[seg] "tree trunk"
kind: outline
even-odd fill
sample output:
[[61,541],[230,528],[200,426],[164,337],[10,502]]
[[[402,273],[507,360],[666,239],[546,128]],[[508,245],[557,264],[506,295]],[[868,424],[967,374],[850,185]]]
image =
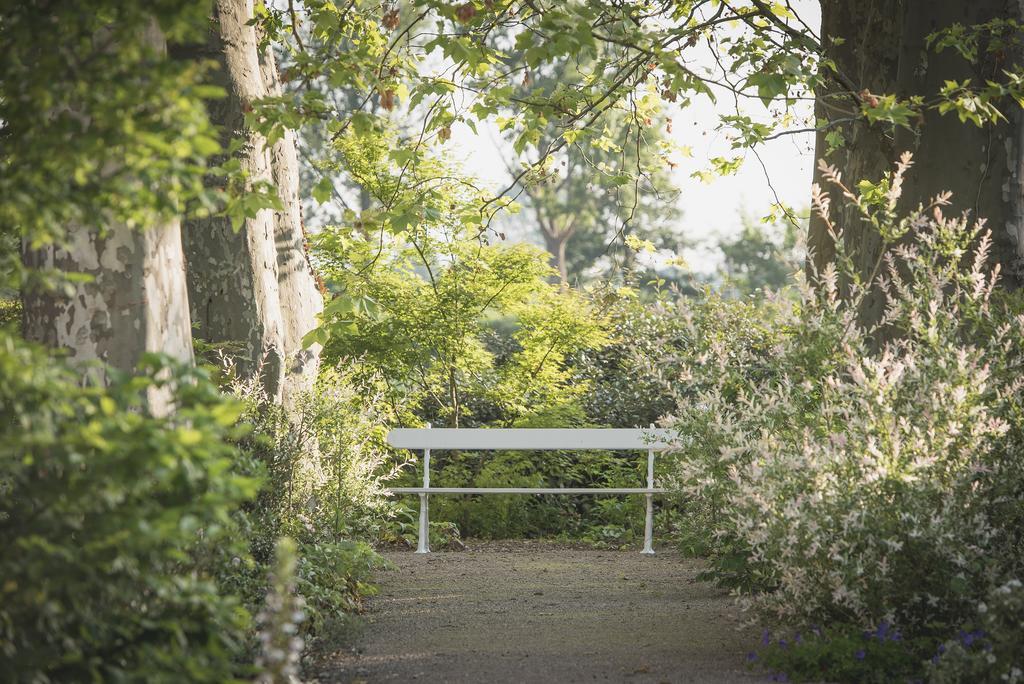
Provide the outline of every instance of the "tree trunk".
[[558,272],[558,277],[562,288],[567,288],[569,284],[568,276],[567,255],[567,244],[572,235],[571,231],[553,232],[542,228],[546,248],[550,255],[553,263]]
[[[951,190],[954,211],[969,211],[972,218],[984,218],[993,236],[993,260],[1002,265],[1003,285],[1015,288],[1021,285],[1022,226],[1020,219],[1024,198],[1021,183],[1019,150],[1023,141],[1021,107],[1009,103],[999,105],[1011,121],[981,128],[969,123],[961,123],[954,113],[941,116],[932,110],[926,113],[919,137],[904,129],[897,131],[896,143],[899,150],[909,149],[914,153],[915,166],[904,184],[905,209],[910,208],[943,190]],[[938,54],[926,52],[925,39],[928,34],[955,24],[972,25],[998,18],[1024,19],[1024,3],[1020,0],[973,0],[969,2],[946,0],[905,0],[902,20],[903,28],[899,75],[899,92],[905,96],[917,94],[933,98],[947,80],[970,81],[980,87],[987,80],[1002,80],[1002,70],[1014,62],[997,63],[982,51],[978,64],[970,64],[950,48]],[[1024,64],[1017,54],[1017,64]]]
[[[274,215],[277,250],[278,282],[283,320],[283,343],[287,361],[283,397],[285,404],[290,405],[295,396],[312,388],[319,366],[320,345],[314,345],[307,349],[302,346],[302,338],[317,326],[317,317],[323,310],[323,298],[306,253],[305,236],[301,213],[299,165],[295,135],[292,130],[286,130],[283,136],[275,142],[271,150],[271,167],[273,178],[282,206]],[[265,52],[262,67],[263,79],[270,95],[280,95],[282,91],[273,52],[268,48]]]
[[[106,383],[106,373],[100,365],[90,366],[89,362],[100,361],[119,371],[132,373],[144,353],[163,353],[183,361],[192,361],[192,344],[179,221],[174,220],[142,230],[119,225],[108,228],[103,236],[96,228],[72,228],[68,247],[24,251],[24,261],[29,269],[87,274],[92,280],[74,284],[70,296],[30,288],[23,292],[25,337],[52,347],[66,349],[71,363],[80,367],[97,382]],[[163,415],[168,409],[166,393],[154,390],[149,396],[150,410]]]
[[[245,221],[239,230],[234,230],[227,218],[218,216],[188,221],[183,232],[193,322],[198,336],[210,343],[235,344],[236,348],[228,350],[240,377],[245,380],[258,379],[271,400],[280,401],[283,395],[285,368],[285,321],[281,306],[275,214],[271,209],[264,209]],[[222,129],[222,143],[226,150],[234,138],[243,142],[237,155],[250,182],[273,182],[271,155],[263,137],[245,126],[244,115],[255,101],[267,95],[267,89],[262,75],[255,29],[246,23],[253,17],[251,0],[217,0],[215,7],[216,27],[204,51],[219,59],[218,84],[227,91],[227,97],[210,105],[210,119]]]
[[[823,0],[821,34],[826,57],[835,64],[840,77],[827,80],[817,93],[816,118],[823,121],[843,118],[858,106],[844,81],[875,93],[890,93],[896,90],[899,55],[899,25],[894,20],[894,9],[899,4],[890,0]],[[891,164],[899,155],[889,132],[884,126],[870,126],[860,120],[840,126],[848,144],[827,159],[842,171],[845,181],[854,183],[863,178],[876,180],[891,168]],[[844,245],[861,271],[869,271],[878,255],[881,244],[878,236],[865,230],[854,211],[843,211],[844,199],[829,187],[815,164],[814,182],[832,194],[833,222],[844,230]],[[808,264],[812,273],[819,273],[836,258],[836,247],[822,220],[812,214],[808,237]],[[827,150],[826,131],[820,131],[816,139],[815,160],[824,158]],[[832,41],[842,39],[838,45]]]
[[[1024,234],[1024,169],[1020,151],[1024,138],[1024,119],[1018,106],[1002,106],[1011,122],[982,128],[961,121],[952,113],[942,116],[930,110],[916,131],[867,124],[862,119],[842,127],[848,145],[829,159],[842,173],[849,187],[866,178],[875,181],[891,170],[902,151],[913,151],[915,164],[904,185],[903,206],[907,210],[945,190],[952,190],[954,208],[986,219],[995,241],[993,259],[1001,265],[1005,286],[1016,287],[1022,283],[1021,258]],[[951,49],[937,55],[924,49],[927,35],[954,23],[975,24],[999,17],[1024,18],[1024,0],[902,0],[822,0],[822,39],[827,56],[834,61],[846,82],[842,86],[833,79],[818,92],[817,117],[832,120],[845,115],[832,109],[842,92],[867,90],[875,94],[895,93],[902,98],[918,95],[934,99],[945,80],[971,79],[976,86],[988,79],[998,79],[1008,64],[996,64],[982,52],[980,63],[971,66]],[[834,220],[844,230],[844,243],[862,277],[868,277],[880,255],[881,239],[851,211],[841,211],[842,200],[833,193]],[[835,249],[820,220],[812,217],[808,239],[808,269],[817,273],[835,258]],[[884,301],[875,291],[864,303],[864,321],[878,320]],[[822,158],[826,150],[825,132],[819,132],[815,157]],[[854,105],[848,94],[842,107],[849,109]],[[821,184],[820,172],[815,171],[815,182]],[[1020,54],[1009,58],[1021,64]],[[841,45],[832,44],[837,37],[843,40]]]
[[[107,382],[105,368],[92,362],[98,361],[126,374],[134,371],[144,353],[162,353],[183,361],[192,361],[193,353],[179,220],[174,219],[140,230],[121,225],[70,228],[66,246],[23,250],[23,258],[28,270],[86,274],[90,281],[69,284],[73,291],[64,294],[27,287],[23,292],[23,330],[25,338],[68,351],[69,362],[81,368],[97,382]],[[148,396],[150,410],[161,416],[170,409],[168,392],[152,390]],[[141,37],[145,45],[162,53],[165,49],[165,39],[155,23]]]

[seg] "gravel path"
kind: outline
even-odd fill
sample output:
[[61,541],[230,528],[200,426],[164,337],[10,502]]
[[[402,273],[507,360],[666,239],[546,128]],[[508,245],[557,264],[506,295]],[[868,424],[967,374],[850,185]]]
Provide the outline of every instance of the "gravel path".
[[739,617],[728,595],[694,579],[701,566],[668,550],[652,557],[635,552],[586,550],[536,542],[471,543],[467,551],[418,555],[405,551],[385,554],[396,568],[379,574],[381,593],[370,602],[365,628],[352,649],[333,654],[321,663],[320,682],[656,682],[751,682],[760,680],[745,669],[745,654],[758,639],[748,630],[739,630]]

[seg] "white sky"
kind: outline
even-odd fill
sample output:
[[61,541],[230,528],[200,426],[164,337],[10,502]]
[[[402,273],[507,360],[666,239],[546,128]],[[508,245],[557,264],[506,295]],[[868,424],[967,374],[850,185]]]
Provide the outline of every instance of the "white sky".
[[[673,122],[671,137],[681,144],[693,148],[693,158],[681,160],[674,172],[682,214],[677,229],[691,241],[707,247],[687,250],[684,256],[695,271],[707,273],[715,270],[720,255],[712,248],[720,236],[736,234],[741,228],[741,218],[744,213],[758,218],[766,214],[775,200],[768,178],[782,202],[802,211],[809,203],[814,141],[811,133],[788,135],[760,146],[757,151],[767,170],[768,177],[753,153],[746,152],[746,161],[736,175],[718,178],[709,184],[689,177],[695,170],[706,168],[709,157],[734,155],[727,140],[715,129],[720,111],[705,98],[698,98],[684,111],[672,105],[667,113]],[[502,159],[497,134],[479,125],[479,135],[459,124],[453,131],[451,150],[463,162],[465,170],[477,176],[486,183],[503,188],[510,180]],[[820,11],[817,0],[798,0],[791,3],[802,18],[816,30],[820,23]],[[745,109],[754,119],[763,119],[767,113],[760,101],[752,100]],[[795,112],[802,120],[812,115],[810,102],[803,102]],[[721,105],[728,106],[732,103],[722,99]],[[514,156],[506,151],[504,157],[510,159]]]

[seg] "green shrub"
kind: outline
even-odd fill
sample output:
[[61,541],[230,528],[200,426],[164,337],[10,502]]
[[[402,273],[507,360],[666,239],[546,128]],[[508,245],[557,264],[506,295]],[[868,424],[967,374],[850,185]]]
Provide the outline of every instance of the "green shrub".
[[[237,599],[220,591],[213,571],[246,554],[239,544],[231,512],[256,493],[257,480],[231,474],[234,451],[225,441],[238,417],[239,405],[222,397],[203,372],[154,355],[144,360],[139,377],[118,377],[109,388],[80,387],[80,377],[51,356],[4,334],[0,340],[0,493],[0,672],[14,681],[134,680],[139,681],[225,681],[238,671],[234,660],[243,649],[250,617]],[[171,393],[178,410],[170,418],[150,415],[143,400],[147,389],[163,386]]]
[[326,368],[312,391],[300,396],[288,410],[268,400],[257,384],[232,386],[244,408],[242,418],[251,428],[239,443],[241,454],[238,467],[243,471],[266,472],[265,482],[255,500],[246,506],[243,519],[255,563],[232,568],[229,583],[253,605],[259,605],[279,537],[294,538],[297,548],[296,586],[308,615],[301,627],[310,644],[321,639],[331,643],[343,636],[352,615],[360,610],[362,598],[374,592],[369,582],[373,570],[382,566],[384,560],[364,542],[355,540],[375,538],[394,515],[394,504],[383,496],[384,482],[394,476],[403,463],[384,442],[388,403],[374,399],[372,388],[356,385],[349,374]]
[[988,684],[1019,684],[1024,681],[1024,585],[1020,580],[1012,579],[991,591],[986,599],[978,604],[975,626],[960,630],[956,637],[941,645],[930,661],[929,680],[938,684],[954,684],[967,681]]
[[759,653],[752,652],[747,656],[750,663],[775,674],[777,680],[797,682],[854,682],[866,684],[885,684],[896,681],[914,681],[920,677],[921,663],[935,646],[935,640],[921,637],[909,639],[885,621],[873,630],[863,630],[854,625],[841,624],[825,629],[813,626],[807,631],[776,638],[766,631],[763,636]]
[[600,347],[578,349],[568,358],[575,380],[589,388],[580,398],[580,405],[590,423],[619,428],[647,427],[672,412],[676,404],[678,387],[666,362],[693,346],[694,342],[686,338],[687,327],[676,315],[674,298],[664,294],[652,303],[642,302],[634,291],[624,287],[611,292],[597,291],[591,296],[608,309],[610,343]]
[[13,328],[20,326],[22,317],[22,308],[20,299],[5,296],[7,293],[0,289],[0,327],[9,326]]
[[335,642],[346,635],[353,615],[361,611],[363,599],[376,594],[376,587],[370,584],[374,571],[385,566],[384,559],[366,543],[361,541],[307,543],[300,546],[296,585],[298,593],[304,599],[310,633],[328,642]]
[[[455,524],[457,533],[469,538],[529,538],[563,536],[573,540],[584,540],[606,546],[621,546],[642,537],[644,521],[644,500],[642,496],[544,495],[486,495],[482,496],[434,496],[430,503],[431,521],[447,521]],[[432,486],[459,487],[640,487],[646,483],[646,458],[637,453],[547,451],[543,452],[498,451],[494,452],[458,451],[432,454]],[[415,514],[418,510],[418,500],[408,496],[409,516],[403,537],[413,543],[416,537]],[[401,478],[402,486],[419,486],[421,470],[406,471]]]

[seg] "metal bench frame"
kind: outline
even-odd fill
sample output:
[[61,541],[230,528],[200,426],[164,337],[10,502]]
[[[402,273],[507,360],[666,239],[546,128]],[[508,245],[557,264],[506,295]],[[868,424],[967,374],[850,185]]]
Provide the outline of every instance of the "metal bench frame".
[[[645,494],[646,500],[645,535],[642,554],[653,554],[653,495],[663,493],[665,489],[654,487],[654,453],[670,446],[668,431],[651,428],[647,429],[459,429],[441,428],[433,429],[429,427],[422,429],[393,429],[386,438],[391,446],[423,451],[423,486],[391,488],[387,492],[394,494],[418,494],[420,499],[418,542],[416,553],[429,553],[429,494],[583,494],[608,495]],[[430,460],[431,450],[584,450],[647,451],[647,486],[636,488],[513,488],[430,487]]]

